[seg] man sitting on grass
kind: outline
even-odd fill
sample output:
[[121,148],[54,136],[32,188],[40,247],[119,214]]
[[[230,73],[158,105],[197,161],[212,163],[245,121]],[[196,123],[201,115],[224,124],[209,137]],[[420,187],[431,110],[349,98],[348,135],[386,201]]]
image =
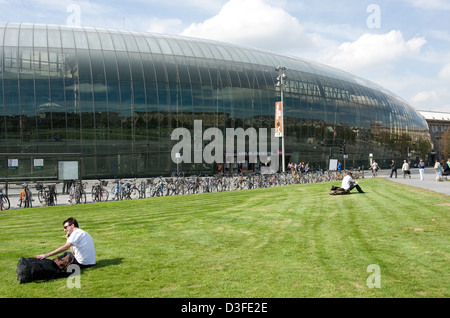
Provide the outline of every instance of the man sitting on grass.
[[346,176],[343,178],[341,188],[342,188],[349,192],[354,188],[356,188],[357,189],[359,193],[365,193],[358,184],[352,177],[352,173],[350,172],[348,172]]
[[69,249],[72,251],[64,253],[61,257],[63,257],[69,254],[73,257],[73,264],[80,265],[80,268],[84,268],[89,267],[95,264],[96,260],[95,249],[94,243],[92,237],[85,231],[79,228],[77,220],[73,218],[69,218],[63,222],[64,230],[66,234],[67,243],[53,251],[48,253],[35,256],[35,258],[40,259],[44,259],[57,254],[64,252]]

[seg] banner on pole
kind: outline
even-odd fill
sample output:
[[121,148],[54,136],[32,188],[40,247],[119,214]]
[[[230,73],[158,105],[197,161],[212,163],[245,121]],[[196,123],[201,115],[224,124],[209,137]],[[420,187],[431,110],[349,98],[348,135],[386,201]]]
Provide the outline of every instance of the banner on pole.
[[280,100],[280,102],[276,102],[275,107],[275,137],[283,137],[283,104]]

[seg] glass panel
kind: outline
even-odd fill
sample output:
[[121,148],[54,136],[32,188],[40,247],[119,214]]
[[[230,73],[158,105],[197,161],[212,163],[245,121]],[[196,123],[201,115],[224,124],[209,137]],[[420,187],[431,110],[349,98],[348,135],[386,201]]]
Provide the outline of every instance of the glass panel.
[[215,46],[209,46],[210,49],[215,59],[220,60],[224,59],[224,58],[220,50]]
[[198,67],[194,65],[188,65],[188,68],[190,76],[191,84],[195,83],[197,84],[201,83]]
[[7,27],[5,31],[4,46],[18,47],[19,35],[19,29],[14,27]]
[[147,42],[149,46],[151,52],[157,54],[162,54],[161,49],[158,42],[157,43],[156,39],[150,36],[146,37]]
[[[2,27],[1,22],[0,24],[0,43],[3,47],[4,39],[5,28]],[[0,50],[0,57],[2,57],[2,50]],[[0,58],[0,65],[1,67],[1,62],[2,62]],[[2,71],[0,67],[0,72]]]
[[76,47],[78,49],[88,49],[88,41],[86,35],[87,34],[83,31],[77,29],[75,30],[74,31],[74,35]]
[[65,91],[63,83],[60,79],[54,79],[50,81],[51,95],[51,104],[53,127],[53,137],[55,141],[60,141],[67,138],[66,128],[65,103]]
[[[59,29],[49,28],[48,31],[48,46],[54,48],[61,48],[61,35]],[[21,36],[22,38],[22,35]]]
[[89,51],[87,50],[77,50],[78,64],[78,75],[79,79],[85,82],[90,82],[91,80],[91,68]]
[[146,53],[149,52],[149,48],[147,42],[143,36],[135,36],[135,38],[138,48],[139,51],[142,52]]
[[154,68],[153,61],[150,54],[143,54],[141,55],[142,59],[143,69],[146,83],[147,82],[155,82],[156,80],[156,76]]
[[147,81],[146,84],[146,94],[147,98],[148,112],[153,114],[150,118],[149,123],[149,128],[157,128],[158,126],[158,121],[156,117],[155,119],[154,113],[158,110],[158,94],[156,84],[156,82],[151,82]]
[[233,59],[232,57],[228,51],[224,46],[216,46],[216,47],[220,52],[223,57],[224,60],[232,61]]
[[183,51],[178,43],[175,39],[170,39],[169,41],[168,39],[168,44],[169,44],[174,55],[178,55],[182,56],[184,55]]
[[131,73],[134,81],[144,81],[143,72],[141,59],[141,55],[138,53],[129,53],[129,57],[130,63]]
[[[139,123],[141,129],[145,129],[146,127],[145,123],[144,116],[145,115],[147,110],[146,107],[146,98],[144,82],[139,80],[135,80],[137,81],[133,81],[133,95],[134,111],[140,119]],[[140,132],[138,135],[142,136],[144,132]]]
[[126,48],[125,43],[121,35],[116,33],[110,33],[111,37],[113,41],[114,47],[115,50],[120,51],[126,51]]
[[[21,27],[20,31],[19,46],[24,47],[32,47],[33,43],[33,29],[29,27]],[[0,42],[0,43],[4,43],[2,42]],[[1,40],[1,35],[0,38]]]
[[162,54],[172,55],[173,53],[166,39],[160,38],[158,38],[158,42],[161,48],[162,52]]
[[201,43],[198,43],[198,45],[201,49],[203,53],[203,57],[208,58],[212,58],[210,59],[214,58],[214,56],[209,48],[209,46],[205,44]]
[[194,56],[194,54],[191,47],[188,42],[183,40],[179,40],[178,43],[179,44],[184,56]]
[[101,46],[103,50],[114,50],[114,45],[111,37],[109,33],[104,31],[99,31],[98,34],[99,37],[101,42]]
[[157,77],[157,81],[160,82],[167,82],[167,77],[165,65],[165,62],[162,56],[157,55],[153,56],[153,57],[155,72]]
[[73,31],[69,30],[61,30],[62,47],[65,49],[71,49],[75,48],[75,43],[74,38]]
[[127,53],[123,52],[116,52],[119,75],[119,79],[122,81],[130,81],[131,79],[130,70],[130,66]]
[[177,82],[178,77],[176,64],[175,60],[173,56],[165,56],[165,64],[166,66],[168,79],[166,80],[170,83]]
[[197,43],[192,41],[188,43],[192,50],[193,54],[193,56],[200,58],[204,57],[204,54],[201,49]]
[[86,33],[89,45],[89,48],[92,50],[100,50],[102,49],[101,42],[99,36],[97,32],[90,31]]
[[122,34],[122,36],[123,38],[128,51],[134,52],[138,52],[139,50],[137,46],[135,39],[134,41],[134,36],[130,34]]
[[190,83],[190,81],[188,69],[186,63],[184,63],[184,59],[179,58],[177,59],[178,63],[178,81],[181,83]]

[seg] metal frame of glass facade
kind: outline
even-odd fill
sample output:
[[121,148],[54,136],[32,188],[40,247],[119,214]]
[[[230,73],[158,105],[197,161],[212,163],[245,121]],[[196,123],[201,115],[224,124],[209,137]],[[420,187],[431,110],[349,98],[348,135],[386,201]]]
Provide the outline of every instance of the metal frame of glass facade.
[[[175,142],[169,138],[173,129],[181,127],[192,129],[194,120],[202,120],[203,128],[272,128],[274,121],[274,105],[280,93],[275,86],[277,75],[274,67],[282,65],[288,68],[284,100],[287,161],[308,162],[315,168],[325,168],[330,154],[339,159],[338,148],[345,140],[348,166],[367,166],[370,152],[381,162],[402,157],[418,139],[428,135],[427,122],[404,101],[374,84],[350,74],[312,62],[219,42],[176,36],[82,27],[73,27],[53,25],[0,23],[0,153],[81,153],[83,157],[83,178],[166,176],[177,166],[171,161],[170,152]],[[215,168],[205,164],[184,164],[182,170],[194,173],[211,173]]]

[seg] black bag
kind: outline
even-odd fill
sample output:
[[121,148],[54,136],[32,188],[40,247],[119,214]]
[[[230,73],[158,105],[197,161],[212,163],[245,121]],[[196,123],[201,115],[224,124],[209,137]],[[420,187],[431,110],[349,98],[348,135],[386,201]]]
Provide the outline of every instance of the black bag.
[[343,195],[348,194],[351,192],[349,191],[339,187],[333,186],[332,186],[330,191],[329,194],[332,195]]
[[24,283],[40,281],[53,279],[58,277],[62,272],[56,264],[53,260],[46,259],[26,258],[22,257],[18,260],[16,271],[17,275],[17,279],[21,284]]

